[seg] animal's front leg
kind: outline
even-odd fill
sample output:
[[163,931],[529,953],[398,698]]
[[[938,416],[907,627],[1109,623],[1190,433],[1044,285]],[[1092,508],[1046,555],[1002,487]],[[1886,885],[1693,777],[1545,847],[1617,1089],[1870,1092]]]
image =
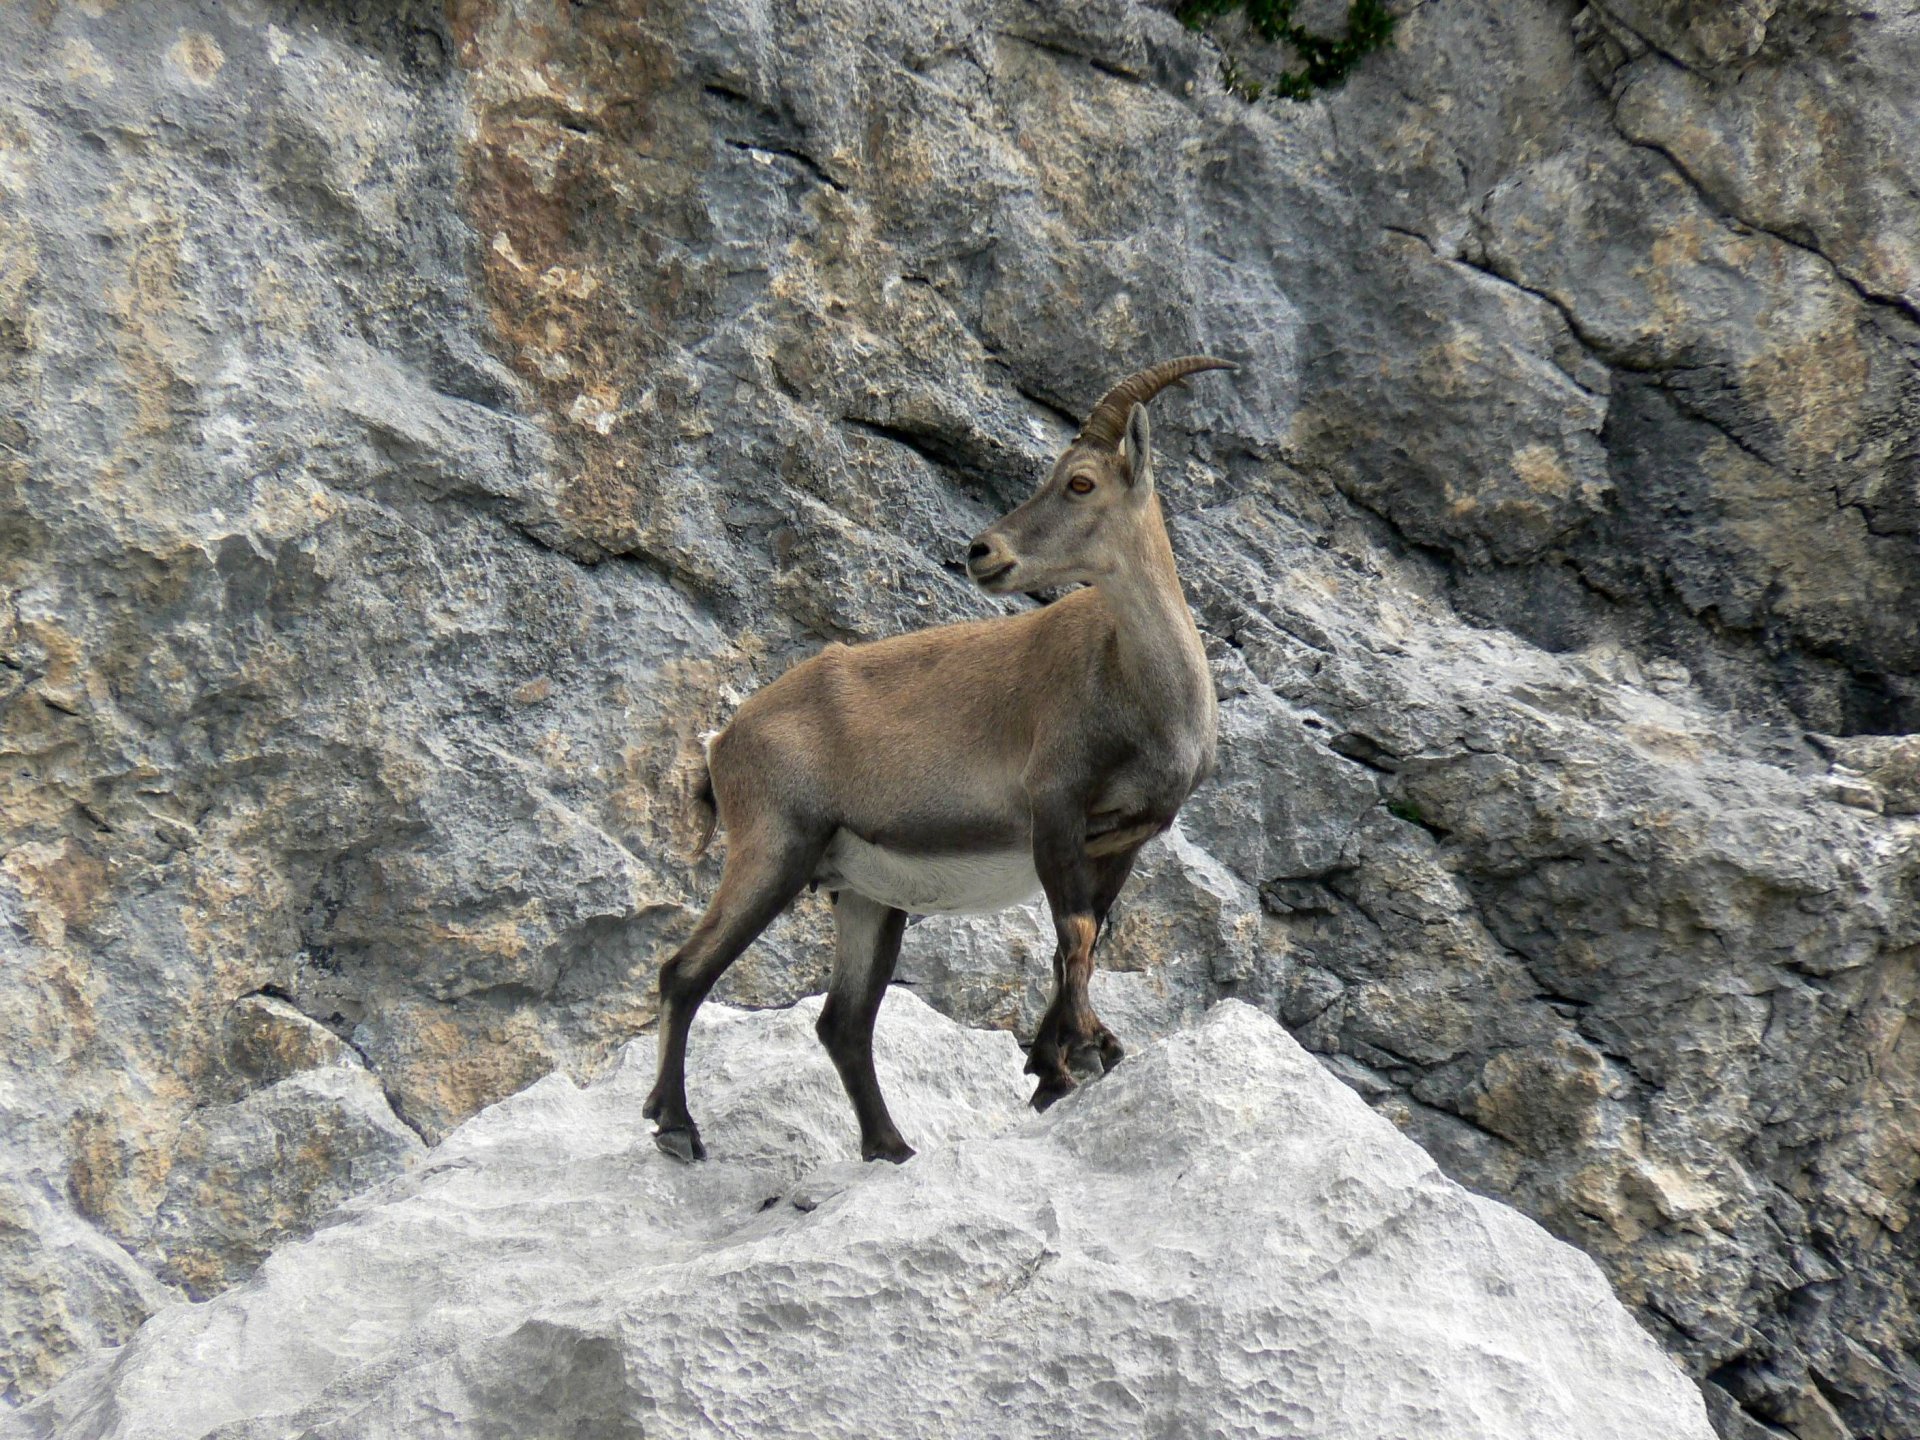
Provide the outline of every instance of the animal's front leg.
[[1086,853],[1085,806],[1076,796],[1034,796],[1033,807],[1033,859],[1056,925],[1055,993],[1035,1036],[1026,1068],[1038,1081],[1031,1104],[1041,1111],[1075,1088],[1070,1059],[1078,1047],[1097,1043],[1105,1031],[1092,1010],[1088,990],[1099,923],[1096,863]]
[[[1111,909],[1131,872],[1141,844],[1137,843],[1120,853],[1102,856],[1093,860],[1094,884],[1093,902],[1097,945],[1099,935],[1104,934]],[[1091,1032],[1078,1040],[1069,1053],[1069,1066],[1083,1072],[1090,1072],[1097,1061],[1100,1075],[1110,1071],[1126,1055],[1123,1045],[1093,1012],[1089,998],[1086,1009],[1092,1024]],[[1088,979],[1093,967],[1089,961]]]

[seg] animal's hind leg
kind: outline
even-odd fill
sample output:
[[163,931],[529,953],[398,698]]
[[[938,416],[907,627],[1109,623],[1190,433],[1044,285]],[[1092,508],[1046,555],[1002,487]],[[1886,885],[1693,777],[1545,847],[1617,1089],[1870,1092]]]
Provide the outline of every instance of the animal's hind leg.
[[915,1153],[900,1135],[889,1114],[875,1073],[872,1046],[875,1021],[896,964],[906,921],[906,913],[844,889],[835,896],[837,947],[828,995],[815,1029],[836,1067],[859,1120],[863,1158],[904,1162]]
[[1055,994],[1037,1030],[1025,1070],[1039,1079],[1031,1104],[1042,1111],[1076,1087],[1074,1071],[1106,1073],[1124,1057],[1124,1047],[1093,1011],[1089,994],[1094,945],[1131,870],[1138,846],[1123,853],[1093,859],[1092,924],[1062,936],[1055,953]]
[[660,1012],[657,1079],[642,1112],[656,1121],[655,1142],[664,1152],[684,1160],[704,1159],[705,1150],[687,1107],[684,1070],[688,1033],[694,1014],[725,970],[779,913],[810,878],[823,847],[791,832],[770,833],[771,826],[732,838],[717,893],[689,939],[662,965],[659,977]]

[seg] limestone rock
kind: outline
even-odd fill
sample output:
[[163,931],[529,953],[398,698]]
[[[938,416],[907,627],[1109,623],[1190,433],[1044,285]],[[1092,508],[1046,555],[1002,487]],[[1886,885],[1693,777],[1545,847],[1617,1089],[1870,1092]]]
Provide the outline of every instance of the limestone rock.
[[359,1064],[322,1067],[289,1076],[233,1104],[195,1112],[176,1139],[166,1189],[154,1213],[155,1271],[197,1297],[215,1293],[250,1274],[277,1240],[300,1233],[340,1201],[417,1163],[426,1147],[395,1115],[377,1081]]
[[1821,743],[1835,759],[1833,773],[1850,773],[1875,789],[1886,812],[1904,815],[1920,814],[1920,736],[1856,736],[1843,738],[1819,737]]
[[638,1111],[650,1076],[651,1046],[630,1046],[614,1076],[582,1090],[555,1076],[485,1111],[449,1136],[422,1170],[352,1203],[327,1228],[273,1256],[253,1283],[207,1304],[162,1309],[118,1359],[77,1375],[24,1413],[23,1433],[84,1440],[315,1435],[873,1436],[1273,1434],[1365,1440],[1412,1432],[1442,1440],[1704,1439],[1711,1434],[1699,1394],[1612,1297],[1593,1263],[1504,1206],[1463,1191],[1256,1010],[1229,1002],[1038,1118],[1025,1112],[1018,1049],[1003,1032],[965,1031],[899,990],[883,1007],[876,1057],[900,1118],[923,1152],[907,1166],[863,1165],[837,1079],[810,1032],[818,1002],[757,1014],[710,1008],[695,1029],[690,1080],[716,1158],[687,1168],[655,1152]]
[[304,1070],[359,1063],[351,1048],[337,1036],[286,1001],[267,993],[244,996],[230,1008],[225,1019],[225,1064],[248,1084],[272,1084]]
[[[1206,348],[1244,368],[1155,402],[1160,484],[1224,704],[1221,773],[1141,863],[1100,953],[1103,1005],[1136,1045],[1233,995],[1271,1014],[1464,1184],[1508,1201],[1596,1258],[1638,1318],[1705,1380],[1722,1427],[1920,1434],[1920,1179],[1919,844],[1907,750],[1920,721],[1916,26],[1903,8],[1808,0],[1472,0],[1405,7],[1394,44],[1315,104],[1246,106],[1222,90],[1216,51],[1157,4],[1104,0],[382,4],[0,5],[0,1029],[21,1039],[0,1062],[0,1385],[18,1402],[190,1282],[214,1289],[365,1174],[429,1141],[558,1068],[581,1077],[652,1020],[651,968],[691,927],[724,853],[692,863],[683,791],[699,733],[819,644],[994,612],[956,568],[963,540],[1021,497],[1107,382],[1146,359]],[[1051,941],[1034,913],[913,926],[900,977],[954,1016],[1026,1032],[1044,1000]],[[782,1006],[824,983],[825,904],[807,896],[726,977],[725,998]],[[309,1122],[340,1140],[301,1205],[266,1157]]]

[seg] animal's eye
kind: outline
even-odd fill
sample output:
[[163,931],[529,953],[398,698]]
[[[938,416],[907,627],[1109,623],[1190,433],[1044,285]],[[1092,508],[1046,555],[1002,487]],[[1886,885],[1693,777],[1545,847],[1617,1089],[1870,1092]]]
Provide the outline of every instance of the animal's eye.
[[1095,489],[1095,482],[1084,475],[1072,477],[1068,482],[1067,487],[1075,495],[1088,495]]

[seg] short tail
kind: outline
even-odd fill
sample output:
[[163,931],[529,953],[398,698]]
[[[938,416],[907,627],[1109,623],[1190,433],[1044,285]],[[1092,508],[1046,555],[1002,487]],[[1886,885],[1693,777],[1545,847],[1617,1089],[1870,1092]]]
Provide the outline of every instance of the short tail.
[[707,853],[718,827],[719,813],[706,752],[714,737],[711,733],[703,738],[703,752],[699,764],[693,799],[694,812],[699,828],[699,833],[693,854],[696,860]]

